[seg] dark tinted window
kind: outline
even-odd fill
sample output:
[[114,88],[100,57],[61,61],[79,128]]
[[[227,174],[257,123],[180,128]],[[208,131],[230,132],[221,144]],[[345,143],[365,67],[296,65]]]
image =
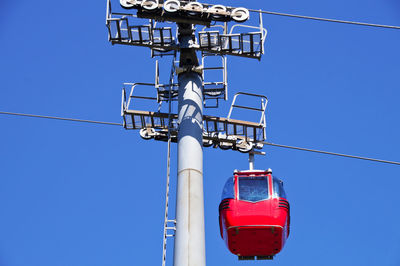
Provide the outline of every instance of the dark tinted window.
[[268,199],[269,195],[268,184],[268,178],[265,176],[259,176],[255,177],[239,177],[239,199],[242,200],[250,201],[254,202],[262,200]]
[[234,198],[234,179],[235,178],[231,177],[226,181],[222,194],[222,200],[228,198]]
[[273,195],[275,197],[287,198],[283,187],[283,182],[279,179],[275,177],[273,177],[273,186],[274,190]]

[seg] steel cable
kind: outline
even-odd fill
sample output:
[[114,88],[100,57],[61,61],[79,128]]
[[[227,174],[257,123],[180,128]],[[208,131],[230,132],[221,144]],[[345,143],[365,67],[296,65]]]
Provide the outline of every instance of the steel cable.
[[123,124],[121,123],[106,122],[100,121],[89,120],[79,119],[69,118],[50,116],[39,115],[20,113],[6,112],[0,111],[0,114],[10,115],[17,116],[21,116],[37,118],[51,119],[58,120],[71,121],[75,122],[90,123],[94,124],[111,125],[123,126]]
[[[263,142],[264,145],[273,146],[283,148],[310,152],[323,154],[342,157],[357,159],[376,162],[396,165],[400,165],[400,162],[365,157],[352,155],[337,153],[319,150],[299,147],[279,144],[268,142]],[[77,122],[96,124],[107,125],[120,126],[124,125],[120,123],[109,122],[90,120],[79,119],[59,117],[51,116],[37,115],[21,113],[7,112],[0,111],[0,114],[18,116],[49,119],[58,120]]]
[[284,148],[289,149],[304,151],[318,153],[329,155],[344,157],[370,161],[384,163],[398,165],[400,165],[400,162],[390,161],[372,158],[344,154],[331,152],[319,150],[304,148],[279,144],[272,143],[268,142],[263,142],[264,145],[266,145]]
[[331,22],[347,24],[357,25],[375,27],[383,28],[396,29],[400,29],[400,26],[385,25],[381,24],[368,23],[353,21],[342,20],[336,19],[331,19],[319,17],[306,16],[302,15],[293,14],[277,12],[260,10],[250,9],[249,10],[249,11],[254,12],[260,12],[264,14],[268,14],[273,15],[291,17],[296,18],[313,20],[320,21]]

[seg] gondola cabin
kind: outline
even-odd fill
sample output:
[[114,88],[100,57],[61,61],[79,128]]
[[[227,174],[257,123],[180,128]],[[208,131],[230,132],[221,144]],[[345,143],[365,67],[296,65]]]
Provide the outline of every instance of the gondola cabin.
[[272,259],[274,255],[280,252],[284,245],[289,235],[290,225],[290,208],[284,190],[282,181],[272,176],[272,172],[270,169],[266,171],[257,170],[241,171],[235,171],[234,176],[229,178],[226,183],[223,190],[222,200],[219,206],[219,221],[221,237],[223,238],[231,252],[239,257],[239,260],[266,259]]

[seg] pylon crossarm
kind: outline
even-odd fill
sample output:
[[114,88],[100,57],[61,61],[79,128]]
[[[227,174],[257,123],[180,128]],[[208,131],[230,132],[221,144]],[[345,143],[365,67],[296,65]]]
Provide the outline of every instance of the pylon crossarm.
[[[195,43],[190,44],[189,48],[220,55],[231,55],[250,58],[260,59],[264,51],[264,46],[267,30],[263,28],[262,15],[258,12],[260,17],[258,21],[254,20],[250,20],[252,25],[243,25],[242,23],[250,19],[249,10],[242,8],[227,7],[220,5],[201,4],[197,2],[189,2],[174,0],[167,1],[161,5],[158,0],[151,1],[125,0],[121,0],[121,6],[125,9],[133,9],[137,10],[136,14],[125,12],[112,12],[110,0],[108,0],[106,22],[109,33],[109,41],[113,44],[131,45],[136,46],[149,47],[152,51],[152,56],[156,56],[173,55],[182,48],[172,32],[173,29],[167,25],[163,26],[164,22],[173,22],[187,24],[197,24],[206,26],[198,33]],[[149,24],[143,24],[142,19],[149,19]],[[237,22],[230,26],[227,21],[233,21]],[[161,25],[156,25],[156,21],[159,21]],[[147,7],[147,2],[153,3]],[[212,21],[216,25],[211,25]],[[151,10],[147,8],[151,6]]]
[[[248,152],[253,148],[260,149],[263,147],[262,143],[265,139],[263,134],[264,130],[264,125],[259,123],[219,117],[203,115],[203,145],[206,147],[219,147],[222,149],[229,149],[238,150],[244,152]],[[125,129],[136,129],[140,130],[140,134],[142,138],[167,141],[168,125],[168,113],[144,111],[140,110],[124,110]],[[171,126],[170,130],[172,142],[176,142],[177,138],[178,118],[178,114],[171,114]]]

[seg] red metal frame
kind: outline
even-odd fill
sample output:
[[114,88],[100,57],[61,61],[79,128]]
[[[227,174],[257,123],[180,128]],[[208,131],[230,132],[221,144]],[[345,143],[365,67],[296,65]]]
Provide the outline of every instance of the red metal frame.
[[[243,172],[235,172],[234,177],[234,183],[235,199],[223,199],[220,204],[219,211],[220,216],[219,220],[221,237],[224,239],[230,251],[234,254],[240,256],[273,256],[281,251],[289,235],[290,219],[290,208],[289,203],[286,199],[278,197],[273,197],[273,181],[271,172],[265,171],[247,171]],[[249,176],[265,176],[268,178],[269,190],[269,198],[265,200],[254,202],[239,200],[238,195],[238,182],[240,182],[240,177],[246,177]]]

